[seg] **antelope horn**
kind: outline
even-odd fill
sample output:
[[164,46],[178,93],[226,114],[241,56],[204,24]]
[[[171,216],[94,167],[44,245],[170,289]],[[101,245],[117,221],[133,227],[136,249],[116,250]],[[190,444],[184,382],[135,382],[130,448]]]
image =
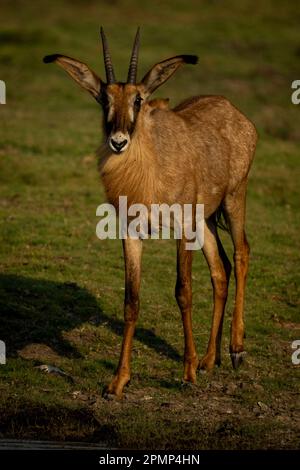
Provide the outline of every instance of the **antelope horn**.
[[110,54],[109,52],[107,40],[102,26],[100,30],[101,34],[102,44],[103,48],[103,52],[105,68],[107,81],[107,84],[112,84],[116,82],[115,76],[114,74],[113,67]]
[[132,52],[128,74],[127,83],[131,84],[135,84],[136,83],[137,69],[138,56],[140,41],[140,28],[138,28],[137,31],[134,42]]

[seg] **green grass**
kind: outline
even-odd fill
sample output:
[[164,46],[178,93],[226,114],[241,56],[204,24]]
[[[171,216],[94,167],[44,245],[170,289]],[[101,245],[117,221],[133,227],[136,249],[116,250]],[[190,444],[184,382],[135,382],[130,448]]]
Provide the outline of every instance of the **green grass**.
[[[106,440],[109,445],[127,448],[295,448],[299,446],[299,368],[291,364],[291,342],[299,337],[299,173],[300,108],[291,104],[291,82],[299,77],[299,13],[293,1],[268,1],[258,2],[230,0],[224,5],[214,1],[143,1],[143,9],[137,1],[52,1],[32,2],[1,0],[0,77],[7,85],[7,104],[0,107],[0,237],[0,339],[5,340],[8,351],[7,365],[0,367],[0,436],[93,441]],[[57,68],[42,63],[42,56],[59,51],[83,60],[104,76],[99,39],[99,24],[105,25],[117,75],[122,80],[126,75],[132,39],[137,25],[142,24],[142,45],[140,57],[140,77],[155,61],[181,53],[198,53],[200,66],[183,69],[159,91],[158,96],[170,96],[172,105],[193,94],[224,94],[257,125],[260,138],[249,184],[247,230],[251,248],[251,260],[246,301],[247,361],[237,373],[231,369],[228,348],[230,318],[233,308],[233,282],[231,287],[225,322],[222,367],[209,376],[199,376],[197,386],[191,389],[181,389],[183,334],[179,314],[173,295],[175,280],[175,247],[173,241],[146,241],[144,250],[141,310],[133,354],[133,378],[122,403],[107,402],[100,397],[103,386],[109,381],[118,360],[122,333],[123,265],[120,241],[101,241],[96,238],[96,207],[105,200],[93,154],[101,140],[101,113],[96,104]],[[197,253],[193,267],[194,301],[194,331],[199,353],[204,354],[209,333],[212,304],[212,295],[208,270],[201,255]],[[33,366],[45,363],[58,366],[73,376],[74,382],[43,373]],[[221,235],[231,257],[233,250],[226,234]],[[263,411],[257,402],[268,405]]]

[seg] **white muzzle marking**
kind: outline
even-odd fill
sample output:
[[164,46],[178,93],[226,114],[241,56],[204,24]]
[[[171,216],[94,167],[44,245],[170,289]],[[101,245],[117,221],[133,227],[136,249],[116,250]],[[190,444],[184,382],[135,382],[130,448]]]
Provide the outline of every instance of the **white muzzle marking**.
[[124,152],[127,148],[130,142],[130,138],[128,134],[129,133],[125,133],[118,131],[110,136],[109,139],[109,145],[112,150],[116,153],[119,153]]

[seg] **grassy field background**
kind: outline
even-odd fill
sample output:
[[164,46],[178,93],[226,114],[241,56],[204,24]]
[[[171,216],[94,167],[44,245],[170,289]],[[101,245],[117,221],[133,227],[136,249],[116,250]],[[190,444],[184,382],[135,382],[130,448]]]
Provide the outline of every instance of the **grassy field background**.
[[[299,304],[299,173],[300,107],[291,103],[291,81],[300,78],[300,12],[293,1],[215,1],[97,0],[43,1],[1,0],[0,39],[0,77],[7,85],[7,105],[0,105],[0,254],[0,339],[7,343],[7,365],[0,365],[0,437],[93,441],[124,448],[209,449],[298,448],[300,440],[299,367],[291,363],[291,341],[300,339]],[[199,94],[224,94],[257,125],[260,138],[249,185],[247,231],[252,251],[246,303],[247,361],[238,372],[232,371],[228,350],[230,317],[233,309],[233,282],[231,287],[225,322],[222,367],[207,376],[199,376],[197,387],[181,388],[183,335],[180,317],[173,295],[176,275],[175,246],[173,241],[147,241],[144,248],[141,310],[133,354],[133,378],[122,402],[108,402],[101,398],[102,389],[110,379],[118,360],[122,333],[123,265],[120,241],[100,241],[95,237],[96,207],[105,200],[94,154],[101,140],[101,113],[96,103],[55,66],[43,65],[42,58],[45,54],[60,52],[83,60],[104,76],[99,37],[99,24],[105,26],[118,78],[125,80],[132,41],[137,25],[143,26],[139,73],[140,77],[156,61],[181,53],[199,54],[199,66],[185,68],[161,88],[157,96],[170,97],[172,106],[187,96]],[[204,353],[208,339],[212,307],[212,296],[209,273],[201,254],[196,253],[193,270],[193,312],[195,336],[199,353]],[[46,374],[35,366],[51,363],[71,375],[72,379]],[[231,258],[232,250],[227,234],[221,234]]]

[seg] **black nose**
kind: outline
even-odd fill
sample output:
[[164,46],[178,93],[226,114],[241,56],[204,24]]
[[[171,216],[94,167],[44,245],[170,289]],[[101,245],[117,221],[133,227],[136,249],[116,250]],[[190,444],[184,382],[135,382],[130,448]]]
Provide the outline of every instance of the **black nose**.
[[127,139],[125,139],[121,142],[118,142],[113,139],[111,139],[111,143],[114,148],[119,152],[127,143]]

